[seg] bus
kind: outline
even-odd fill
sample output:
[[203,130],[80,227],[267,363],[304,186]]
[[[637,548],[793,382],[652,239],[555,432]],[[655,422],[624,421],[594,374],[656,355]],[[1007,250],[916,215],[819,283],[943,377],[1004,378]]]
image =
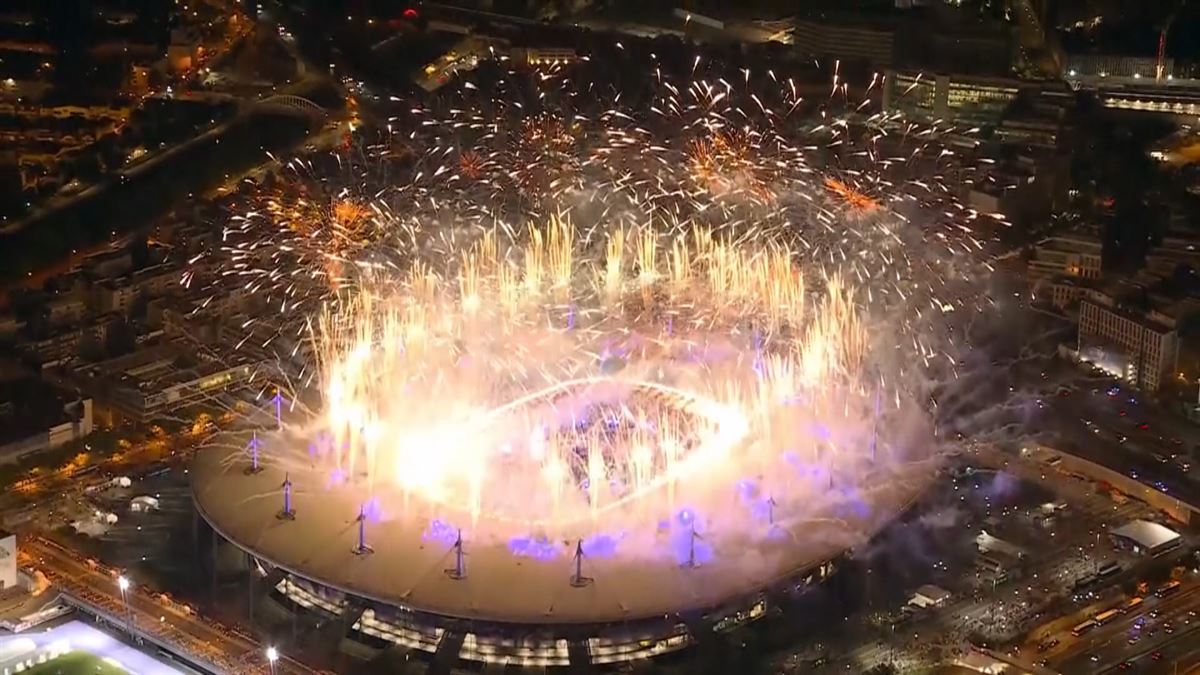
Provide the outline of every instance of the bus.
[[1134,597],[1129,599],[1127,603],[1124,606],[1122,611],[1127,612],[1133,611],[1143,604],[1144,600],[1142,597],[1138,597]]
[[1113,561],[1109,561],[1099,568],[1097,574],[1099,578],[1103,579],[1119,573],[1123,567],[1117,562]]
[[1073,628],[1071,632],[1075,637],[1079,637],[1087,633],[1099,625],[1093,620],[1087,620]]
[[1121,613],[1121,609],[1110,609],[1096,615],[1093,619],[1097,626],[1102,626],[1110,622],[1119,616]]
[[1179,590],[1181,583],[1177,580],[1173,580],[1160,587],[1155,591],[1155,595],[1160,598],[1165,597]]

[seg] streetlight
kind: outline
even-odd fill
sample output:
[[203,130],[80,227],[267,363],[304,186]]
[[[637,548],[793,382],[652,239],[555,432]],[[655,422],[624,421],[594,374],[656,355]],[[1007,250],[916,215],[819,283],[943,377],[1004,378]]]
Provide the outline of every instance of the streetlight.
[[272,675],[276,672],[276,662],[278,661],[279,655],[278,650],[273,646],[267,648],[266,655]]
[[119,575],[117,580],[123,603],[128,632],[132,635],[132,620],[128,600],[128,591],[130,587],[130,582],[128,578],[123,575]]

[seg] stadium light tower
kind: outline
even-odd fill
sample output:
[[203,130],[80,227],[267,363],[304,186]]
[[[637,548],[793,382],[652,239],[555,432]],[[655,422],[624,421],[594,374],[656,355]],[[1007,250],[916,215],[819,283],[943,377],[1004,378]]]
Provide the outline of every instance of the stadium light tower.
[[290,480],[290,474],[285,473],[285,479],[282,484],[283,504],[282,510],[277,514],[277,518],[281,520],[295,520],[295,512],[292,507],[291,496],[292,483]]
[[282,430],[282,405],[284,400],[281,389],[277,387],[276,392],[272,400],[275,410],[275,415],[277,427],[278,429]]
[[876,463],[877,457],[878,431],[878,425],[881,403],[881,394],[880,387],[877,383],[876,387],[874,405],[874,412],[872,426],[871,447],[870,445],[872,463]]
[[585,555],[582,547],[583,539],[578,540],[574,558],[574,572],[569,580],[572,587],[581,588],[589,585],[595,580],[584,575],[582,569],[582,563]]
[[690,569],[698,567],[696,544],[697,539],[702,539],[701,535],[696,531],[694,519],[691,523],[690,530],[688,557],[683,566]]
[[367,518],[365,505],[361,505],[359,514],[356,519],[358,524],[358,539],[357,544],[352,552],[357,555],[364,555],[372,553],[373,549],[367,544],[365,534],[365,529]]
[[117,581],[119,590],[121,594],[126,623],[127,630],[132,636],[132,618],[128,601],[128,594],[131,584],[128,578],[123,575],[119,575]]
[[262,470],[259,460],[259,452],[262,442],[257,435],[257,431],[252,433],[252,437],[248,444],[248,448],[251,452],[251,466],[244,471],[248,475],[256,474]]
[[269,646],[266,651],[266,656],[270,668],[270,672],[274,675],[276,671],[276,663],[279,658],[278,650],[273,646]]
[[459,528],[453,549],[455,552],[455,566],[444,571],[450,578],[456,580],[466,579],[465,555],[463,547],[463,541],[460,528]]

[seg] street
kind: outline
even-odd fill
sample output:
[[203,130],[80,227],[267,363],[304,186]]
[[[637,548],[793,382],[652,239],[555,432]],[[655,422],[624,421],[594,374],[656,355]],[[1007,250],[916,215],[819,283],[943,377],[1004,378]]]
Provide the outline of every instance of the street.
[[[128,590],[122,591],[117,571],[78,556],[61,546],[43,538],[30,536],[23,538],[21,555],[25,564],[33,565],[57,587],[118,616],[128,613],[131,626],[177,645],[183,654],[192,654],[223,666],[231,673],[265,673],[272,670],[266,659],[267,646],[238,629],[227,627],[200,617],[187,606],[131,584]],[[282,657],[275,665],[274,672],[283,675],[311,675],[315,671]]]

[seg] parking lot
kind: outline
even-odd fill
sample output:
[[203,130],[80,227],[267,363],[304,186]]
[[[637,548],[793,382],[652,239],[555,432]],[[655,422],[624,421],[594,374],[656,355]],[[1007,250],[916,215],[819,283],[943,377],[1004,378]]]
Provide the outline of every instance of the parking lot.
[[[1114,545],[1110,531],[1138,519],[1164,520],[1162,515],[1137,499],[1114,499],[1087,480],[1069,479],[1038,462],[980,445],[961,456],[947,469],[948,481],[912,521],[894,526],[879,539],[921,540],[924,573],[904,576],[903,589],[860,618],[853,616],[842,640],[817,639],[780,657],[780,668],[799,672],[820,662],[827,672],[862,672],[886,663],[905,671],[964,656],[976,646],[1005,651],[1026,662],[1049,661],[1046,654],[1014,648],[1055,617],[1098,611],[1111,604],[1129,600],[1125,590],[1145,580],[1146,570],[1156,562]],[[1094,664],[1086,651],[1067,651],[1068,640],[1059,637],[1062,653],[1048,664],[1062,663],[1069,669],[1061,672],[1103,672],[1101,668],[1116,667],[1130,656],[1124,648],[1155,645],[1148,633],[1146,643],[1106,643],[1110,649]],[[951,592],[951,599],[941,606],[913,610],[904,600],[921,583],[936,584]],[[979,545],[994,538],[1022,552],[1012,565],[999,570],[986,562],[1001,554],[979,552]],[[892,541],[886,558],[905,555],[903,547]],[[890,560],[872,574],[893,574],[896,563]],[[1097,577],[1103,569],[1107,574],[1082,588],[1079,581]],[[1143,649],[1147,663],[1153,650]]]

